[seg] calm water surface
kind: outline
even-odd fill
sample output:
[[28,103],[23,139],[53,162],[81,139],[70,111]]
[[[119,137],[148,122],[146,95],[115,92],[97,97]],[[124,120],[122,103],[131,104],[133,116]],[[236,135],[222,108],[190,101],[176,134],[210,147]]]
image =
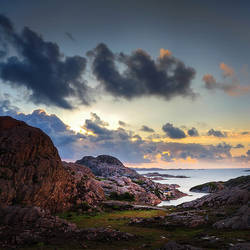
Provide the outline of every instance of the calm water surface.
[[167,201],[163,201],[159,206],[168,205],[172,205],[176,206],[184,202],[190,201],[201,197],[207,194],[202,193],[198,193],[190,192],[189,189],[194,186],[208,182],[213,181],[224,181],[244,175],[250,175],[250,172],[246,172],[245,169],[204,169],[200,170],[192,169],[187,170],[172,170],[150,171],[138,171],[138,173],[143,174],[153,172],[157,172],[161,174],[182,175],[187,176],[191,178],[169,178],[165,180],[154,181],[156,182],[166,184],[176,184],[180,185],[179,190],[190,195],[176,200]]

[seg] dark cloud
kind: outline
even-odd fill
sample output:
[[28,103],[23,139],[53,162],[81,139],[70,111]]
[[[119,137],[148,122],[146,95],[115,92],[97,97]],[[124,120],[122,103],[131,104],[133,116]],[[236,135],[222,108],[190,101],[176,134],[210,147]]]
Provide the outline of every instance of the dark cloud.
[[227,137],[227,133],[226,132],[222,132],[218,130],[210,129],[207,133],[208,136],[223,137]]
[[154,129],[151,128],[145,125],[143,125],[140,130],[144,132],[148,132],[152,133],[155,132]]
[[[186,66],[182,61],[168,54],[161,55],[158,59],[154,60],[144,51],[140,49],[134,51],[130,56],[123,53],[118,54],[114,54],[105,44],[101,43],[94,49],[88,52],[87,55],[93,59],[92,68],[93,73],[104,89],[113,96],[128,99],[144,96],[157,96],[168,100],[175,96],[189,96],[194,97],[195,95],[191,87],[191,82],[195,75],[194,69]],[[122,72],[118,71],[125,66],[125,70]]]
[[95,113],[91,112],[90,115],[91,115],[91,119],[95,124],[103,126],[107,126],[110,125],[106,122],[102,121],[100,117]]
[[193,137],[198,136],[199,136],[199,134],[196,128],[193,127],[187,131],[188,135]]
[[70,40],[75,42],[75,38],[73,36],[70,32],[65,32],[65,34]]
[[128,124],[122,121],[118,121],[119,126],[124,127],[128,126]]
[[162,129],[166,134],[169,137],[173,139],[178,139],[185,138],[186,136],[185,132],[182,130],[178,128],[173,126],[173,125],[169,123],[165,123],[167,124],[163,125]]
[[245,131],[240,134],[245,135],[249,134],[249,132],[247,131]]
[[240,148],[244,148],[244,145],[240,144],[236,144],[238,145],[234,146],[234,148],[239,149]]
[[69,100],[69,98],[74,97],[81,103],[86,105],[89,104],[88,87],[82,77],[82,75],[86,67],[86,58],[79,56],[65,57],[60,51],[59,46],[55,43],[45,41],[42,37],[27,27],[24,28],[21,33],[17,33],[14,29],[9,19],[2,15],[0,15],[0,27],[1,35],[0,46],[4,47],[7,46],[14,50],[15,54],[14,56],[10,56],[4,60],[0,61],[0,76],[4,83],[8,84],[15,88],[24,87],[30,91],[30,100],[37,104],[42,104],[51,105],[67,109],[72,109],[73,105]]

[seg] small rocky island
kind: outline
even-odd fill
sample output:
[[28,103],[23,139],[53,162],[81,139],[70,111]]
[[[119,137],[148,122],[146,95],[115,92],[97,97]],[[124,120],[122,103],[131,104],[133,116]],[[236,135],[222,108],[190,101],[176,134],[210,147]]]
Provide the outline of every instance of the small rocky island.
[[[141,175],[135,171],[126,167],[117,158],[106,155],[101,155],[97,157],[86,156],[74,163],[62,162],[57,150],[48,136],[41,130],[9,117],[0,117],[0,249],[118,249],[168,249],[249,249],[249,225],[250,176],[245,176],[231,180],[223,184],[224,188],[194,201],[175,207],[160,208],[155,206],[163,200],[175,199],[185,195],[174,185],[156,183],[149,178]],[[222,234],[221,228],[227,230]]]
[[151,173],[147,173],[143,175],[146,176],[152,179],[153,177],[156,181],[156,177],[157,178],[159,177],[160,179],[159,180],[167,178],[189,178],[189,177],[182,175],[178,175],[162,174],[157,172],[153,172]]

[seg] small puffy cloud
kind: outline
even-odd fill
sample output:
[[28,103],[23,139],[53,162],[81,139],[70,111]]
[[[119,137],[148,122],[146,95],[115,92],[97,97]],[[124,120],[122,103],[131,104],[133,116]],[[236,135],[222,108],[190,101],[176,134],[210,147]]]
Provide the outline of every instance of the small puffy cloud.
[[207,133],[208,136],[223,137],[227,137],[227,134],[224,132],[222,132],[218,130],[210,129]]
[[169,123],[165,123],[167,124],[163,125],[162,129],[166,134],[169,138],[176,139],[181,139],[186,137],[186,135],[184,131],[179,128],[173,126],[173,124]]
[[240,134],[245,135],[246,135],[250,133],[250,132],[246,131],[245,131]]
[[218,86],[217,85],[215,78],[210,74],[205,74],[207,75],[204,75],[202,79],[205,83],[205,87],[208,89],[214,89]]
[[230,77],[234,76],[234,69],[222,62],[220,65],[220,68],[223,72],[223,76],[226,77]]
[[193,127],[187,131],[188,135],[192,137],[200,136],[199,135],[198,130],[195,128]]
[[244,148],[244,145],[240,144],[237,144],[237,145],[232,148],[238,149],[243,148]]
[[166,57],[170,57],[172,54],[172,52],[168,50],[162,48],[161,50],[160,48],[160,56],[158,57],[162,58],[166,56]]
[[110,125],[106,122],[102,121],[100,117],[95,113],[91,112],[90,114],[91,116],[91,120],[98,125],[104,126],[108,126]]
[[143,125],[140,130],[144,132],[146,132],[153,133],[154,131],[155,130],[145,125]]
[[119,126],[123,127],[127,127],[128,125],[128,124],[124,122],[119,120],[118,122]]

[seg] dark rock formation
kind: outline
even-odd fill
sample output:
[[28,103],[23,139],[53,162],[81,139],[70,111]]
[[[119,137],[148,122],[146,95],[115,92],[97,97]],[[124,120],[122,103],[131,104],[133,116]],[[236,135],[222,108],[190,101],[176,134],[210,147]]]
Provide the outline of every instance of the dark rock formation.
[[14,119],[10,117],[0,117],[0,206],[18,205],[27,206],[37,206],[55,212],[66,210],[76,205],[80,205],[85,202],[89,205],[93,205],[99,201],[105,199],[104,193],[99,183],[95,178],[91,170],[86,167],[73,164],[62,163],[57,151],[49,137],[39,129],[29,126],[25,123]]
[[15,206],[9,206],[11,207],[0,208],[0,248],[10,249],[19,247],[26,244],[30,245],[34,245],[40,242],[47,244],[59,243],[60,244],[66,244],[70,241],[75,241],[82,244],[83,241],[104,241],[127,240],[135,237],[131,234],[122,232],[110,228],[86,229],[78,229],[75,224],[66,221],[50,214],[49,211],[46,211],[37,207],[28,207],[24,208]]
[[74,195],[75,204],[79,206],[83,205],[84,206],[88,205],[89,206],[94,206],[94,207],[102,201],[105,200],[105,196],[104,191],[101,185],[101,182],[97,180],[95,176],[89,168],[85,166],[72,163],[63,162],[63,166],[72,177],[73,175],[73,180],[76,187],[77,192]]
[[222,220],[217,221],[213,226],[218,229],[250,229],[250,207],[247,205],[245,205],[241,207],[234,215]]
[[213,193],[221,190],[224,189],[224,185],[223,182],[209,182],[207,183],[195,186],[190,189],[191,192],[206,193]]
[[55,211],[67,209],[71,206],[72,198],[72,193],[76,192],[75,187],[72,183],[72,178],[64,169],[57,151],[49,137],[39,129],[29,126],[25,123],[14,119],[10,117],[0,117],[0,201],[0,205],[14,205],[37,206]]
[[174,241],[170,241],[163,247],[159,249],[162,250],[202,250],[202,248],[195,247],[190,245],[183,245],[179,244]]
[[149,225],[147,224],[154,225],[159,225],[162,227],[170,226],[171,227],[183,227],[194,228],[203,225],[207,224],[208,222],[206,219],[206,212],[205,210],[201,210],[197,211],[195,210],[191,210],[189,211],[177,212],[169,214],[165,216],[155,217],[145,219],[141,218],[135,218],[130,221],[130,225]]
[[181,204],[180,206],[184,208],[198,208],[203,206],[212,207],[218,207],[232,205],[236,205],[238,206],[247,204],[250,199],[250,176],[244,176],[233,179],[232,179],[224,183],[225,188],[222,190],[202,197],[193,201]]
[[150,179],[139,174],[135,170],[125,167],[120,161],[114,157],[106,155],[101,155],[97,157],[86,156],[81,159],[75,162],[77,163],[89,167],[94,174],[100,177],[101,186],[104,190],[105,194],[109,197],[113,194],[117,194],[117,196],[128,193],[134,197],[134,201],[141,204],[155,205],[159,204],[162,200],[166,200],[175,198],[179,198],[187,195],[176,189],[176,186],[172,185],[156,183],[151,180]]
[[157,172],[154,172],[150,173],[144,174],[144,176],[151,177],[158,177],[173,178],[189,178],[189,177],[182,175],[175,175],[165,174],[161,174]]
[[116,158],[111,156],[105,155],[99,155],[98,157],[86,156],[75,162],[78,164],[84,165],[90,168],[91,170],[95,175],[104,177],[123,176],[128,177],[135,178],[139,177],[139,174],[134,170],[126,167]]

